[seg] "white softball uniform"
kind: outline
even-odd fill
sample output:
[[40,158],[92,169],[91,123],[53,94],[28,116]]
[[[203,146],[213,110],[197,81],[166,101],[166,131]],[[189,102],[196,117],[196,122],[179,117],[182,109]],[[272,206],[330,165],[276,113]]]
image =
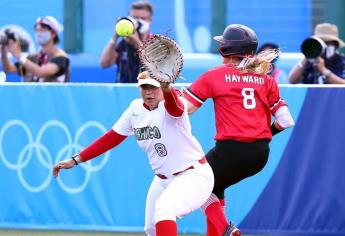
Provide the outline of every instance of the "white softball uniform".
[[204,153],[199,143],[191,132],[191,127],[186,107],[186,101],[183,99],[185,110],[181,117],[173,117],[165,110],[164,101],[160,102],[157,109],[151,111],[144,107],[142,99],[135,99],[114,125],[112,130],[124,136],[135,135],[138,144],[148,155],[150,164],[156,176],[154,178],[149,189],[146,202],[145,223],[145,231],[147,235],[155,235],[155,224],[160,221],[165,220],[175,220],[199,208],[209,197],[212,191],[214,183],[214,179],[212,170],[208,163],[205,163],[199,160],[204,160]]

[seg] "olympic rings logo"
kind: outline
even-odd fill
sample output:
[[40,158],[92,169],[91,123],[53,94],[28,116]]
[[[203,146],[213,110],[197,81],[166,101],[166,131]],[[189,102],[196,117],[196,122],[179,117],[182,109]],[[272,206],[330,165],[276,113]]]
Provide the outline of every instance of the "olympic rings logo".
[[[56,163],[69,157],[81,150],[83,148],[79,143],[81,137],[89,128],[96,128],[103,133],[107,132],[104,126],[98,122],[92,121],[87,122],[78,129],[73,139],[68,127],[62,122],[58,120],[51,120],[45,123],[38,131],[36,139],[34,139],[30,129],[23,121],[17,119],[8,121],[1,129],[0,134],[0,158],[7,168],[17,171],[17,175],[22,186],[30,192],[38,192],[42,191],[48,187],[53,177],[52,168]],[[26,135],[28,142],[19,152],[18,158],[16,162],[10,162],[10,156],[5,156],[4,145],[4,140],[6,136],[11,128],[20,128]],[[91,162],[87,162],[79,166],[87,172],[82,183],[76,187],[71,187],[65,184],[61,178],[56,178],[59,184],[67,193],[78,193],[84,190],[88,183],[91,177],[91,174],[100,170],[107,163],[109,155],[108,151],[97,166],[91,164]],[[67,139],[67,144],[58,151],[55,158],[51,154],[47,147],[42,144],[42,138],[46,131],[51,128],[57,128],[61,130]],[[34,177],[30,176],[29,178],[24,176],[23,171],[34,157],[45,169],[48,169],[48,174],[42,183],[36,184],[28,183],[34,181]],[[35,169],[35,173],[40,170]]]

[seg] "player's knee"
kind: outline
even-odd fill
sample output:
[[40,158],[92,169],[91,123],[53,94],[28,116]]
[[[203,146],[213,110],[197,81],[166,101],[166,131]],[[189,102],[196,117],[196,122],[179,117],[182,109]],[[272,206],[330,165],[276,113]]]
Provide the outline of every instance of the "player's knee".
[[176,210],[175,210],[173,202],[166,201],[163,199],[161,199],[157,201],[155,207],[155,223],[159,222],[163,220],[171,220],[176,221]]
[[203,213],[206,214],[206,209],[212,204],[216,202],[219,202],[219,198],[213,193],[212,193],[205,203],[203,205],[202,204],[200,208]]

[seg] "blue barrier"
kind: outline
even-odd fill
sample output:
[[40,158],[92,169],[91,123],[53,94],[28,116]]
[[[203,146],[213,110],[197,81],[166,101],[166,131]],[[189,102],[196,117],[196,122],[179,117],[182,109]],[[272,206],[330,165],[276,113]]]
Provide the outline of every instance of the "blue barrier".
[[[3,102],[0,114],[0,187],[3,191],[0,195],[0,228],[90,230],[128,232],[143,232],[145,196],[153,175],[147,160],[146,154],[138,148],[132,136],[115,149],[99,158],[68,171],[62,171],[60,178],[54,179],[51,170],[53,164],[72,155],[110,128],[114,122],[126,108],[132,99],[138,96],[136,85],[106,84],[8,84],[0,85],[0,97]],[[275,136],[270,145],[271,149],[269,161],[264,170],[254,177],[244,180],[226,192],[227,200],[227,215],[239,225],[244,232],[259,233],[289,234],[302,233],[313,235],[319,233],[326,235],[336,234],[345,235],[344,216],[345,203],[343,199],[345,188],[343,167],[345,151],[341,142],[345,128],[344,122],[337,122],[345,119],[345,110],[340,108],[345,106],[345,88],[326,88],[298,86],[281,87],[281,93],[289,105],[296,122],[295,127]],[[205,152],[213,146],[214,126],[212,101],[207,101],[200,110],[191,116],[193,132],[202,144]],[[199,210],[178,221],[180,233],[205,233],[205,218]]]

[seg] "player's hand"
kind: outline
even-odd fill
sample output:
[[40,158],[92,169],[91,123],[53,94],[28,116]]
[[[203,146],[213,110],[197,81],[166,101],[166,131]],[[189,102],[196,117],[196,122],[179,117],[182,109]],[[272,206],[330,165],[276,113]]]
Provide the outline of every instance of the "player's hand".
[[161,89],[165,92],[170,92],[171,89],[170,84],[171,83],[165,82],[160,82]]
[[73,159],[67,159],[69,160],[65,160],[60,162],[53,167],[53,174],[56,178],[58,176],[60,169],[69,169],[73,167],[74,167],[75,163]]

